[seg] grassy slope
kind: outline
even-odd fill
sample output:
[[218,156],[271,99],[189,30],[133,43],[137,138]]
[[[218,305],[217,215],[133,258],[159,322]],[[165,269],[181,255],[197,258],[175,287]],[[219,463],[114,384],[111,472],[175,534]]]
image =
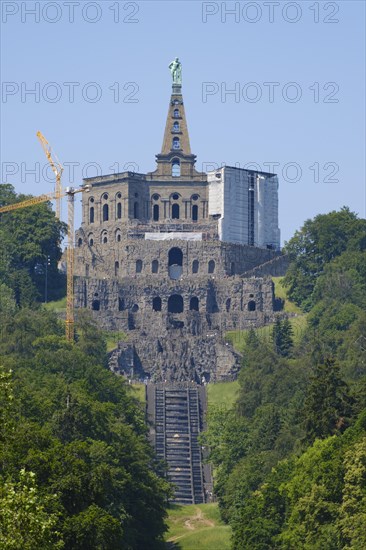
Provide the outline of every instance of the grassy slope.
[[237,393],[239,386],[238,381],[231,382],[224,382],[212,384],[207,384],[208,409],[212,405],[223,405],[229,408],[232,406],[236,399]]
[[167,548],[183,550],[229,550],[231,532],[230,527],[226,526],[220,519],[218,507],[217,503],[196,505],[182,506],[175,505],[170,508],[168,522],[169,530],[166,535],[166,540],[169,544]]
[[141,383],[133,383],[131,387],[134,395],[144,406],[145,404],[145,384]]
[[43,305],[44,308],[49,311],[53,311],[57,313],[66,311],[66,297],[63,298],[57,301],[51,301]]

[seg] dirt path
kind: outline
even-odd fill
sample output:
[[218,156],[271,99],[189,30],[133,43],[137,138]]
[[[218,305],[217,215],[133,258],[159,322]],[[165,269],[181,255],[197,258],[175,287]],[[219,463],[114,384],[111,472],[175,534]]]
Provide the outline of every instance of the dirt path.
[[186,529],[195,530],[198,528],[207,527],[214,527],[215,523],[213,521],[206,519],[200,508],[196,508],[195,510],[196,514],[184,522],[184,525],[188,528]]

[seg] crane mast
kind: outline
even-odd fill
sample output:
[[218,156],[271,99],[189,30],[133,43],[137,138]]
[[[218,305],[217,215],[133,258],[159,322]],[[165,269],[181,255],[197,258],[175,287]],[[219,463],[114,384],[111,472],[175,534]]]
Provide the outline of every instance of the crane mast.
[[76,193],[85,192],[89,192],[91,188],[90,184],[76,189],[72,187],[68,187],[64,190],[60,189],[56,192],[49,194],[45,194],[17,203],[11,204],[6,206],[0,207],[0,214],[28,207],[57,198],[61,199],[62,197],[67,196],[68,200],[68,243],[66,255],[67,259],[67,290],[66,313],[65,331],[67,340],[72,342],[74,339],[74,256],[74,197]]
[[66,315],[66,338],[71,342],[74,338],[74,283],[73,279],[74,267],[74,195],[75,193],[73,188],[67,188],[66,191],[68,203],[68,235],[67,258],[67,292]]
[[41,144],[45,154],[56,177],[55,188],[55,194],[54,198],[56,202],[56,216],[60,221],[61,217],[61,196],[62,191],[61,182],[61,178],[63,171],[63,166],[57,157],[54,152],[52,157],[51,151],[51,146],[43,135],[39,130],[37,136]]

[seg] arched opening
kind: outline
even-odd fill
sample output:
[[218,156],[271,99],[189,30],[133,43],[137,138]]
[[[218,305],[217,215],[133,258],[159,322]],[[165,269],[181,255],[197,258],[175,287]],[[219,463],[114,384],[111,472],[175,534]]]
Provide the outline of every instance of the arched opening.
[[182,313],[183,311],[183,299],[181,295],[179,295],[175,294],[175,295],[170,296],[168,300],[168,312],[171,313]]
[[122,217],[122,203],[118,202],[117,205],[117,219],[121,219]]
[[197,206],[196,204],[192,206],[192,221],[197,221],[198,219],[198,204]]
[[181,249],[177,247],[173,247],[169,252],[168,261],[169,271],[169,275],[171,279],[179,279],[182,274],[183,254]]
[[180,141],[179,137],[174,137],[172,141],[172,148],[175,149],[175,150],[180,149]]
[[192,264],[192,273],[198,273],[199,269],[199,262],[198,260],[194,260]]
[[174,118],[179,118],[180,114],[179,116],[179,109],[174,109]]
[[248,311],[255,311],[256,309],[256,302],[253,300],[252,300],[248,302]]
[[215,272],[215,262],[214,260],[210,260],[208,264],[208,273],[211,274]]
[[89,223],[94,223],[94,207],[90,207],[89,212]]
[[94,301],[93,299],[92,306],[92,310],[95,311],[99,311],[100,309],[100,301],[95,299]]
[[119,229],[117,229],[115,233],[115,238],[116,242],[120,242],[121,240],[121,233]]
[[108,221],[109,219],[109,208],[108,204],[104,204],[103,207],[103,221]]
[[158,260],[153,260],[152,263],[152,273],[158,273],[158,271],[159,265]]
[[81,247],[82,245],[82,241],[83,243],[82,238],[79,238],[78,241],[78,247]]
[[229,297],[226,301],[226,311],[229,312],[230,310],[231,304],[231,300]]
[[93,246],[94,242],[93,238],[90,238],[89,241],[89,245],[92,246]]
[[199,311],[199,299],[196,297],[192,297],[190,300],[190,310],[195,311]]
[[156,203],[153,207],[153,220],[155,221],[159,221],[159,205],[157,204]]
[[119,273],[119,263],[117,260],[115,263],[115,276],[117,277]]
[[176,120],[173,124],[173,130],[177,132],[178,132],[180,128],[179,126],[179,122],[177,121]]
[[123,311],[125,308],[125,303],[123,298],[119,298],[118,304],[119,310],[119,311]]
[[180,163],[179,159],[173,159],[172,162],[172,176],[175,177],[179,177],[181,174],[181,170]]
[[139,217],[139,206],[138,202],[135,202],[134,205],[134,219],[138,219]]
[[136,259],[136,273],[140,273],[142,272],[142,268],[143,264],[142,265],[142,260],[138,259],[137,261]]
[[172,207],[172,219],[179,219],[180,215],[180,209],[179,204],[173,204]]
[[106,232],[104,230],[101,235],[101,240],[102,244],[107,244],[108,240],[108,236]]
[[138,312],[139,308],[140,307],[136,304],[134,304],[131,309],[132,313],[134,313]]
[[169,266],[176,265],[182,266],[183,262],[183,253],[181,249],[177,247],[170,248],[168,260]]
[[154,297],[153,302],[153,311],[161,311],[162,307],[162,302],[160,297]]

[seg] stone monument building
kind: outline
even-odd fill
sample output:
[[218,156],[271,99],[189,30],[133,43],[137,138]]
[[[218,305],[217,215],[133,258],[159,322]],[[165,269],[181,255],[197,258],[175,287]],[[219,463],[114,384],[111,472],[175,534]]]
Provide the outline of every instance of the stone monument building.
[[278,221],[278,182],[277,175],[225,166],[207,174],[195,170],[196,157],[191,150],[181,83],[181,67],[177,59],[172,69],[173,82],[161,152],[156,155],[156,169],[146,174],[127,172],[85,179],[92,191],[82,196],[82,223],[76,234],[75,265],[75,293],[76,307],[90,309],[100,325],[109,330],[127,333],[128,341],[121,341],[112,359],[113,368],[128,375],[157,381],[198,381],[233,379],[239,367],[238,354],[222,339],[225,331],[268,324],[274,318],[275,300],[270,274],[282,274],[286,262],[281,254]]

